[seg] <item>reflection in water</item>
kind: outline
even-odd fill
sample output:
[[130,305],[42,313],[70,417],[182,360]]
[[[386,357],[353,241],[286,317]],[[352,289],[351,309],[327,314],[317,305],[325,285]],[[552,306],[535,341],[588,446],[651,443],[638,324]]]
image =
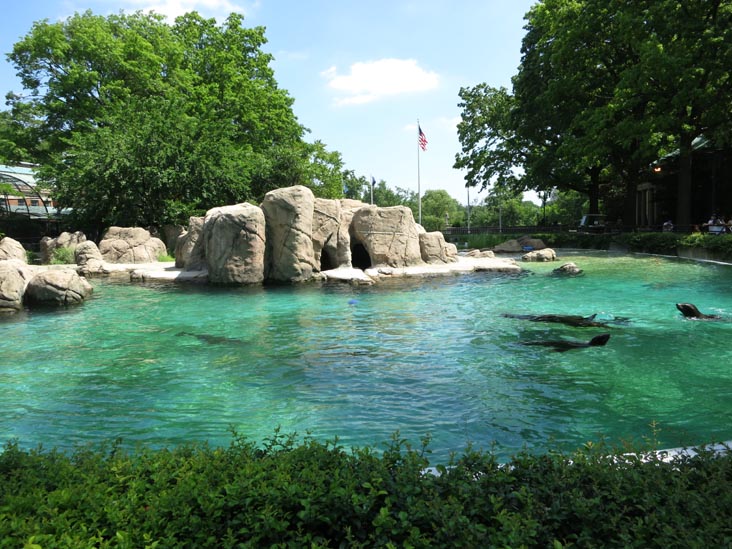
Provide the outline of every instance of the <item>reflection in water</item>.
[[[732,322],[696,322],[683,319],[674,303],[690,302],[711,313],[732,319],[732,268],[647,257],[565,256],[585,271],[583,277],[561,278],[550,275],[556,264],[530,264],[528,273],[514,276],[479,273],[455,277],[393,281],[366,288],[343,285],[229,289],[155,285],[122,285],[96,280],[94,298],[83,306],[67,310],[25,313],[1,320],[0,439],[18,437],[24,446],[63,446],[121,438],[128,444],[170,445],[197,439],[228,445],[231,428],[255,441],[270,435],[276,427],[355,445],[382,444],[396,430],[414,442],[431,433],[434,462],[471,442],[505,456],[522,449],[573,448],[591,439],[638,440],[651,435],[650,423],[660,424],[659,439],[665,447],[731,439],[729,399],[732,392],[732,372],[725,360]],[[587,341],[605,331],[613,335],[605,346],[557,354],[546,348],[521,345],[526,341]],[[608,326],[575,326],[554,322],[530,322],[504,315],[594,315]]]

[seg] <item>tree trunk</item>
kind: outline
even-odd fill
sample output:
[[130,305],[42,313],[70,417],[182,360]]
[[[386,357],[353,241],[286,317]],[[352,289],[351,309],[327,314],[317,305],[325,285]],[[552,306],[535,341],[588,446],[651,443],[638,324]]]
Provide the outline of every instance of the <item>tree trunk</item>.
[[589,213],[592,214],[599,214],[599,187],[600,167],[594,167],[587,170],[590,178],[590,184],[588,189]]
[[625,183],[625,198],[623,206],[623,221],[626,227],[634,227],[638,224],[637,213],[637,193],[638,181],[636,177],[631,178],[626,178]]
[[692,142],[693,138],[691,134],[685,132],[680,135],[679,158],[679,168],[677,192],[677,208],[675,224],[681,226],[687,226],[691,225],[691,215],[690,217],[691,203],[692,173]]

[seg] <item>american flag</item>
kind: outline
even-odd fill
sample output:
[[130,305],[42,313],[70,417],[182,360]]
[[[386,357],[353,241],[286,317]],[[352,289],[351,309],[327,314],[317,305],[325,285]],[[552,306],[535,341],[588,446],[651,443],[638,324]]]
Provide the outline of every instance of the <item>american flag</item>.
[[420,148],[424,151],[426,151],[428,141],[420,126],[418,124],[418,143]]

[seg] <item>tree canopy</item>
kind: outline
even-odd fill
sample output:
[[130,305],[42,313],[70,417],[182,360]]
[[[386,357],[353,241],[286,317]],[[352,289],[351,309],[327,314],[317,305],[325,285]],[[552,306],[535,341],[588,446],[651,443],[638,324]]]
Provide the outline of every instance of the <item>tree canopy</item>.
[[521,65],[513,79],[513,93],[484,84],[460,90],[463,119],[458,128],[463,151],[456,156],[455,166],[469,168],[466,177],[469,185],[509,187],[516,192],[523,189],[577,191],[589,197],[591,210],[597,210],[601,198],[608,203],[617,197],[627,210],[635,197],[635,188],[654,160],[676,149],[680,155],[677,224],[688,223],[688,201],[691,184],[691,142],[702,134],[720,144],[728,143],[732,121],[732,87],[729,80],[732,63],[732,0],[678,2],[672,0],[545,0],[536,4],[527,14],[526,34],[523,40]]
[[39,180],[50,187],[59,205],[72,208],[77,222],[97,228],[115,224],[149,225],[184,221],[191,215],[222,204],[259,200],[271,189],[298,184],[310,186],[318,197],[340,197],[342,192],[342,158],[319,141],[307,143],[303,138],[306,132],[292,112],[293,99],[277,85],[270,63],[273,58],[261,49],[266,42],[263,27],[245,28],[242,15],[232,14],[221,25],[192,11],[168,25],[159,15],[138,13],[101,17],[88,11],[59,22],[38,21],[8,56],[14,64],[28,95],[7,95],[10,110],[0,114],[0,154],[7,160],[33,160],[40,164]]

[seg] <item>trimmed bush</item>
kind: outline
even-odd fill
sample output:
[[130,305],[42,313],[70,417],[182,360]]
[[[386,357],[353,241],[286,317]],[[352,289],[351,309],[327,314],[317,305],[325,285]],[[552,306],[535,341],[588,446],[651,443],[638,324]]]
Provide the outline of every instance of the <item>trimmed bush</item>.
[[0,457],[0,547],[196,547],[600,547],[722,547],[732,543],[732,457],[703,452],[695,457],[677,457],[668,462],[637,452],[615,452],[602,445],[588,445],[574,453],[520,454],[504,465],[491,454],[467,450],[433,473],[427,472],[427,440],[415,449],[396,434],[385,450],[347,449],[335,442],[323,443],[278,433],[258,446],[236,435],[229,448],[212,448],[205,445],[185,446],[173,449],[125,451],[117,444],[99,450],[81,449],[69,455],[53,451],[23,451],[16,442],[7,443]]
[[[569,232],[559,233],[534,233],[533,237],[541,239],[548,247],[557,248],[589,249],[606,250],[614,244],[627,249],[632,252],[650,253],[664,255],[676,255],[678,246],[705,249],[720,259],[732,259],[732,235],[728,234],[718,235],[712,235],[705,233],[683,234],[668,232],[640,232],[609,234],[590,234]],[[518,238],[522,236],[517,234],[500,234],[492,233],[460,236],[468,243],[468,248],[491,248],[510,239]]]
[[679,245],[684,246],[705,249],[721,259],[732,259],[732,234],[713,235],[700,233],[696,233],[684,236],[679,241]]

